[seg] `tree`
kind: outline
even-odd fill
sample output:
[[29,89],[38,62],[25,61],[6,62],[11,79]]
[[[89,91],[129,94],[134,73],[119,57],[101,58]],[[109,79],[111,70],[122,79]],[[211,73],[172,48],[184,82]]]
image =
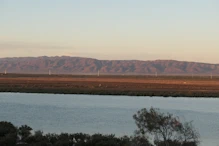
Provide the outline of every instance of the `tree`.
[[148,135],[152,137],[154,140],[154,144],[158,146],[168,146],[172,145],[177,146],[185,146],[192,143],[193,145],[191,146],[195,146],[199,143],[198,142],[199,135],[193,127],[191,122],[181,123],[179,119],[180,118],[175,117],[171,114],[167,113],[165,114],[160,112],[159,109],[150,108],[150,111],[145,108],[137,112],[133,117],[135,120],[138,130],[136,130],[136,135],[139,135],[143,137]]
[[42,131],[38,130],[39,131],[35,131],[35,133],[27,138],[26,141],[26,143],[30,144],[32,146],[50,146],[52,145],[48,138],[45,136],[44,136]]
[[31,134],[32,128],[26,125],[22,125],[22,126],[18,128],[18,134],[20,137],[20,139],[22,142],[26,142],[27,138],[31,136]]
[[192,146],[192,144],[195,145],[196,143],[196,146],[198,142],[199,144],[199,133],[197,132],[192,124],[191,120],[190,122],[185,122],[180,130],[180,137],[178,137],[178,140],[183,141],[184,145],[187,143],[187,144],[190,143],[190,146]]
[[154,146],[149,142],[148,137],[147,137],[143,135],[135,135],[132,139],[132,146]]
[[17,130],[15,126],[11,123],[10,122],[6,122],[2,121],[1,123],[0,121],[0,146],[12,146],[16,145],[17,137]]
[[45,135],[45,136],[52,145],[55,145],[56,141],[58,141],[58,135],[56,134],[51,134],[49,133]]

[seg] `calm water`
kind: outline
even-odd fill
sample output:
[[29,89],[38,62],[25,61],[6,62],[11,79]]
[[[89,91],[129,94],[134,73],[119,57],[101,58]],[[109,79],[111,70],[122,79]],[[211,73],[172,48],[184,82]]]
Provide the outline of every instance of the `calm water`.
[[35,130],[42,130],[45,132],[53,132],[57,133],[64,132],[74,133],[78,132],[91,133],[100,133],[109,134],[113,133],[119,136],[124,134],[128,135],[132,135],[136,127],[132,116],[140,109],[145,107],[147,108],[154,107],[159,108],[163,111],[172,113],[180,117],[184,121],[188,121],[193,120],[196,128],[200,133],[203,146],[219,146],[219,99],[205,99],[201,98],[197,99],[193,98],[177,98],[147,97],[110,96],[84,95],[71,95],[33,94],[11,93],[0,93],[0,121],[9,121],[18,126],[25,124],[29,125]]

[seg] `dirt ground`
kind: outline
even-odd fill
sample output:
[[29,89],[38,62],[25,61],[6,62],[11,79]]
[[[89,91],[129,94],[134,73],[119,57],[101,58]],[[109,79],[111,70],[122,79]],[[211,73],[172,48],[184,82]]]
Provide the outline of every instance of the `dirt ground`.
[[50,76],[46,75],[27,75],[11,74],[3,75],[3,73],[0,77],[0,92],[14,92],[37,93],[50,93],[73,94],[88,94],[111,95],[120,95],[143,96],[162,96],[166,97],[170,96],[175,97],[219,97],[219,78],[216,77],[212,79],[210,77],[202,76],[191,77],[185,76],[164,76],[160,77],[148,76],[99,76],[101,77],[93,76],[87,76],[65,75],[54,75]]

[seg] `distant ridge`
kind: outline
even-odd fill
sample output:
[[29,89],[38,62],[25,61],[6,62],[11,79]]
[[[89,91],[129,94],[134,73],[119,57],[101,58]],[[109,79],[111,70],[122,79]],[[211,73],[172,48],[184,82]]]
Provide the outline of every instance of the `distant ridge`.
[[136,60],[100,60],[89,58],[75,57],[71,57],[67,56],[57,57],[58,56],[52,57],[43,56],[41,57],[30,57],[0,58],[0,72],[5,72],[5,70],[9,73],[19,73],[42,74],[48,74],[50,69],[52,74],[97,74],[98,70],[102,74],[118,74],[147,75],[151,74],[156,75],[154,74],[163,75],[193,75],[191,74],[198,75],[196,74],[205,75],[211,75],[209,74],[219,75],[219,64],[213,64],[181,61],[169,60],[142,61]]

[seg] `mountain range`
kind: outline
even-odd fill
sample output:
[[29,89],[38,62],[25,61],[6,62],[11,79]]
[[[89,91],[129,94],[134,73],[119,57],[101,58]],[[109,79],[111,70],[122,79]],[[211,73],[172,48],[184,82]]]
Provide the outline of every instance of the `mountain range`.
[[138,60],[101,60],[89,58],[75,57],[64,56],[58,57],[59,56],[53,57],[41,56],[43,57],[30,57],[8,58],[0,58],[0,72],[17,73],[43,74],[48,74],[49,70],[53,74],[97,74],[98,70],[102,74],[127,74],[137,75],[135,74],[144,75],[154,74],[171,75],[178,75],[201,74],[205,75],[214,74],[219,74],[219,64],[213,64],[181,61],[169,60],[142,61]]

